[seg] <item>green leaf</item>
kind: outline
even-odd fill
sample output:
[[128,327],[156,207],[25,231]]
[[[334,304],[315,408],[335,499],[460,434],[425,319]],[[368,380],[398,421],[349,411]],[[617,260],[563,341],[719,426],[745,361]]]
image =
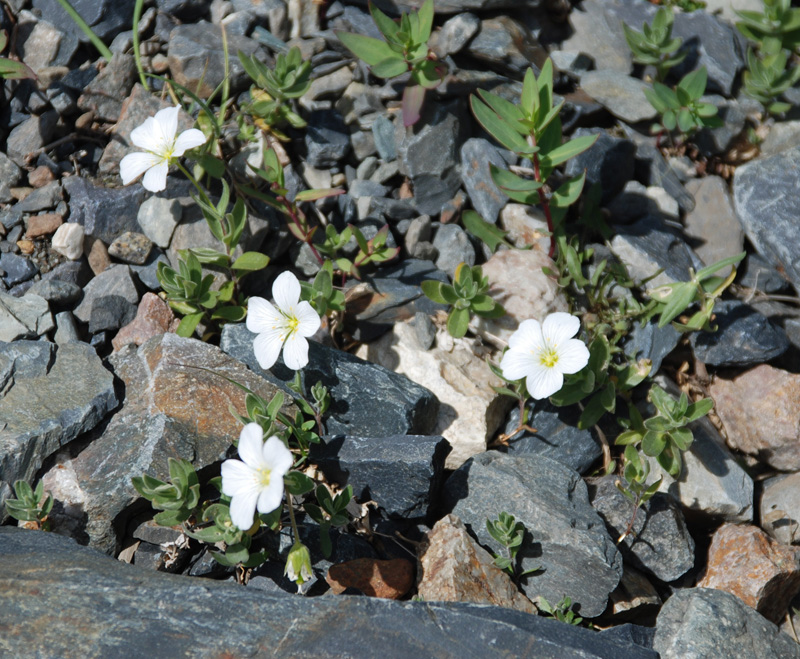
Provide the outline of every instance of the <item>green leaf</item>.
[[578,424],[578,429],[585,429],[590,428],[597,423],[606,411],[602,399],[602,395],[599,393],[593,396],[586,405],[579,419]]
[[186,338],[191,337],[194,333],[197,326],[204,315],[204,313],[194,313],[186,316],[182,319],[176,331],[176,335]]
[[672,285],[672,292],[667,301],[665,306],[661,312],[659,320],[658,327],[661,328],[667,325],[671,321],[686,310],[693,302],[697,293],[697,289],[695,284],[691,282],[683,282]]
[[315,486],[315,484],[313,480],[304,474],[298,471],[289,471],[284,477],[284,484],[289,493],[295,496],[301,496],[313,490]]
[[378,8],[373,2],[369,2],[369,11],[378,29],[384,36],[388,40],[392,40],[399,30],[399,24],[392,19]]
[[269,257],[259,252],[245,252],[233,263],[232,267],[234,270],[249,271],[256,271],[265,268],[269,263]]
[[460,338],[466,335],[470,318],[469,309],[453,309],[450,313],[447,320],[447,329],[451,336],[455,338]]
[[470,98],[470,105],[474,115],[483,128],[501,144],[508,149],[517,153],[524,154],[534,153],[538,150],[527,143],[515,128],[511,126],[498,116],[498,114],[473,94]]
[[498,116],[503,121],[513,128],[517,128],[517,132],[521,135],[525,135],[527,131],[522,127],[521,122],[526,118],[519,107],[500,96],[484,90],[478,90],[478,94],[481,98]]
[[442,287],[446,285],[441,282],[433,280],[425,280],[420,285],[423,293],[430,299],[435,302],[442,304],[448,304],[448,302],[442,294]]
[[693,403],[689,404],[684,415],[688,422],[694,421],[706,415],[714,406],[714,401],[710,398],[705,398]]
[[695,276],[697,280],[702,281],[719,270],[728,266],[737,264],[746,256],[746,252],[742,252],[734,256],[728,257],[706,267],[698,271]]
[[500,229],[495,225],[485,221],[478,213],[472,210],[462,212],[462,223],[465,229],[471,234],[486,244],[493,253],[502,244],[511,247],[510,243],[505,240],[506,232]]
[[419,9],[417,14],[419,19],[419,26],[418,39],[420,43],[427,43],[430,36],[434,17],[434,4],[433,0],[426,0]]
[[243,306],[227,306],[221,307],[215,310],[212,315],[212,319],[219,320],[224,320],[228,322],[238,322],[242,320],[246,317],[246,310]]
[[211,264],[222,267],[227,267],[230,263],[229,258],[225,253],[209,248],[191,248],[190,252],[197,258],[200,263]]
[[691,430],[687,428],[678,428],[672,430],[669,434],[676,446],[682,451],[688,450],[693,440],[693,434]]
[[538,107],[539,94],[537,81],[533,69],[529,68],[526,72],[523,83],[523,87],[520,100],[523,113],[529,117],[533,116]]
[[226,169],[224,161],[221,160],[209,154],[203,154],[198,161],[200,165],[206,173],[214,178],[221,178],[224,176]]
[[579,197],[583,189],[586,177],[585,170],[582,174],[567,181],[560,186],[553,194],[551,200],[551,205],[558,208],[565,208],[573,204]]
[[587,150],[597,141],[600,135],[588,135],[575,138],[551,151],[540,156],[540,165],[541,167],[550,169]]
[[408,84],[404,89],[402,99],[402,107],[403,125],[407,128],[417,123],[421,117],[421,112],[425,97],[425,88],[421,85],[414,85]]
[[336,188],[328,188],[324,189],[314,189],[298,192],[295,196],[295,201],[298,202],[313,201],[324,198],[341,195],[345,193],[344,189]]
[[707,81],[707,70],[704,66],[684,76],[678,85],[678,89],[684,90],[691,100],[698,100],[705,92]]
[[374,66],[385,59],[395,57],[396,53],[391,48],[387,42],[358,34],[350,33],[339,31],[334,32],[339,39],[351,52],[370,66]]
[[382,60],[370,68],[375,76],[382,78],[391,78],[405,73],[408,69],[406,62],[401,55],[396,54],[391,57]]
[[666,435],[655,431],[648,430],[643,436],[641,446],[644,453],[651,457],[659,456],[663,451],[667,444]]
[[35,73],[24,62],[13,60],[6,58],[0,58],[0,77],[13,80],[24,79],[28,78],[32,79],[36,79]]

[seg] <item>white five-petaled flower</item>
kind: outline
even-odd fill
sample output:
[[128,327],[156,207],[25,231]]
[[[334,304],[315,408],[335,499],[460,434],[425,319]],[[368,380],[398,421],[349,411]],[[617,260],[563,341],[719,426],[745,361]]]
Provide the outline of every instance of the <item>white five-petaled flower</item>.
[[537,400],[551,396],[562,388],[565,374],[575,374],[587,365],[589,357],[589,351],[583,342],[573,338],[580,329],[580,322],[577,317],[560,311],[547,316],[542,324],[532,319],[523,321],[516,332],[509,338],[509,348],[504,354],[500,364],[504,377],[510,380],[526,379],[526,387],[530,395]]
[[273,285],[272,292],[275,306],[261,297],[250,297],[246,325],[249,331],[259,334],[254,341],[254,353],[261,367],[266,370],[274,366],[282,347],[284,362],[289,369],[298,370],[304,367],[308,362],[308,343],[305,337],[310,337],[319,329],[321,322],[319,315],[307,301],[300,301],[301,286],[295,275],[287,271],[278,276]]
[[145,151],[128,154],[120,161],[120,175],[125,186],[144,173],[142,184],[148,191],[157,192],[165,189],[169,165],[188,150],[204,144],[207,138],[199,129],[186,130],[177,136],[179,105],[161,110],[132,131],[130,137],[132,144]]
[[291,452],[278,437],[272,436],[264,442],[262,429],[257,423],[249,423],[242,429],[238,446],[238,452],[241,460],[229,459],[221,465],[222,485],[222,493],[231,497],[230,510],[231,520],[238,528],[246,531],[252,527],[256,508],[261,513],[270,513],[281,505],[284,487],[283,478],[292,466],[293,460]]

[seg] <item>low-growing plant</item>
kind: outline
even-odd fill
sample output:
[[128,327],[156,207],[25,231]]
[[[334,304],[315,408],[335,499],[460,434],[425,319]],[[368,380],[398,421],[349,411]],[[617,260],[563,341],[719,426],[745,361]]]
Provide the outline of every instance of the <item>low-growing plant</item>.
[[488,293],[489,287],[488,277],[484,277],[481,266],[469,266],[463,262],[456,267],[452,286],[436,280],[427,280],[421,283],[422,292],[429,298],[435,302],[452,306],[447,319],[447,329],[450,335],[457,339],[466,335],[472,313],[485,318],[496,318],[504,315],[505,311]]
[[399,21],[393,20],[370,2],[369,10],[378,29],[384,37],[385,41],[357,34],[337,31],[336,35],[351,52],[370,66],[373,74],[381,78],[392,78],[407,72],[411,75],[403,93],[402,105],[403,123],[407,127],[416,123],[420,118],[426,91],[438,87],[447,72],[447,65],[439,60],[428,46],[434,15],[434,0],[426,0],[417,11],[402,14]]
[[621,479],[616,479],[615,484],[622,494],[632,502],[634,507],[633,512],[625,530],[617,539],[617,544],[623,542],[627,536],[631,534],[634,526],[638,509],[653,497],[660,488],[663,478],[658,479],[648,486],[647,479],[650,473],[650,466],[633,444],[628,444],[625,448],[623,455],[623,465]]
[[662,7],[656,12],[652,24],[644,23],[641,33],[622,23],[627,43],[632,52],[634,61],[640,64],[654,66],[656,70],[656,81],[660,82],[664,80],[669,70],[682,62],[686,58],[686,53],[679,50],[682,44],[682,38],[672,37],[672,30],[674,19],[674,13],[669,9]]
[[800,67],[796,64],[790,64],[789,52],[785,51],[758,57],[752,49],[748,49],[747,58],[747,68],[743,75],[744,90],[746,94],[763,104],[769,114],[783,114],[792,108],[792,104],[785,101],[776,100],[785,92],[796,85],[800,78]]
[[494,563],[497,567],[509,574],[513,579],[517,580],[528,574],[538,571],[542,568],[533,568],[518,573],[517,562],[517,555],[522,546],[527,531],[523,523],[507,512],[501,512],[497,518],[493,520],[486,519],[486,526],[489,533],[505,549],[505,555],[494,554]]
[[43,531],[49,531],[51,526],[48,517],[55,503],[51,494],[44,496],[44,482],[40,480],[34,490],[25,480],[17,480],[14,484],[14,490],[16,497],[7,499],[5,503],[8,515],[20,521],[30,524]]
[[774,55],[784,50],[791,52],[797,52],[800,47],[800,8],[792,6],[791,0],[762,0],[763,6],[763,12],[748,10],[736,11],[737,16],[742,20],[736,22],[737,29],[748,39],[759,44],[759,51],[764,55]]
[[183,459],[168,458],[169,482],[165,482],[145,474],[140,477],[132,477],[132,484],[139,494],[150,502],[154,509],[164,511],[153,517],[156,523],[163,526],[173,526],[189,520],[197,511],[200,500],[200,489],[198,477],[191,462]]
[[684,140],[698,129],[720,127],[723,121],[717,116],[718,109],[715,105],[701,100],[705,92],[707,81],[707,71],[704,66],[685,75],[673,90],[660,82],[654,82],[653,89],[645,89],[644,92],[647,99],[660,115],[660,122],[652,125],[652,133],[661,133],[665,131],[670,135],[677,129]]
[[571,598],[564,596],[561,601],[552,606],[543,596],[539,596],[536,600],[537,608],[547,616],[562,622],[573,625],[579,625],[583,622],[583,618],[578,616],[572,609],[573,605]]
[[290,101],[302,97],[310,87],[311,62],[303,59],[300,49],[294,45],[287,53],[281,53],[277,55],[274,68],[270,69],[254,55],[247,55],[240,50],[238,56],[243,67],[254,83],[250,91],[252,101],[242,107],[242,111],[251,117],[257,126],[283,140],[288,140],[287,136],[280,132],[277,128],[282,122],[287,122],[295,128],[304,128],[307,124],[305,120],[293,110]]

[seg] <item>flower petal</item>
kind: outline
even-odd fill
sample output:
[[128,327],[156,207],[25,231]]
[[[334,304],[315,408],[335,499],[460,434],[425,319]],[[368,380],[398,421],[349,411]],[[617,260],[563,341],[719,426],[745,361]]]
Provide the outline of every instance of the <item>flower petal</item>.
[[319,315],[314,309],[308,301],[301,301],[297,306],[295,310],[295,317],[299,321],[295,332],[301,336],[309,337],[315,334],[321,325],[321,320]]
[[171,150],[174,145],[178,127],[178,114],[180,109],[180,105],[163,109],[157,112],[154,117],[155,122],[161,134],[161,139],[166,148]]
[[141,152],[137,152],[126,155],[120,162],[120,174],[124,185],[128,184],[159,163],[161,159],[157,156],[151,153]]
[[286,366],[293,370],[300,370],[308,364],[308,341],[296,332],[292,332],[285,341],[283,351],[283,360]]
[[260,489],[255,489],[239,495],[232,498],[230,505],[231,520],[240,530],[247,531],[253,525],[255,512],[257,503],[260,493]]
[[529,351],[525,351],[515,348],[511,348],[504,353],[500,363],[500,367],[505,378],[509,380],[518,380],[528,376],[536,362],[535,356]]
[[556,312],[547,316],[542,326],[542,334],[549,345],[556,349],[561,344],[575,336],[578,332],[580,328],[580,321],[577,317],[567,313],[561,312]]
[[553,367],[545,367],[538,364],[528,375],[526,381],[526,387],[529,393],[534,399],[538,400],[549,397],[559,391],[563,385],[563,375],[559,370]]
[[267,370],[271,368],[277,360],[283,345],[284,333],[279,330],[269,330],[258,335],[253,343],[254,354],[261,368]]
[[582,369],[588,364],[589,356],[589,350],[583,342],[577,339],[569,339],[558,347],[558,358],[557,367],[562,373],[569,374],[576,373]]
[[265,514],[273,511],[282,504],[284,488],[282,475],[279,479],[275,474],[271,475],[270,483],[266,488],[262,489],[258,497],[257,506],[259,512]]
[[261,333],[276,330],[285,330],[286,320],[274,306],[268,301],[260,297],[250,297],[248,303],[248,311],[246,319],[246,326],[249,331],[256,333]]
[[222,485],[222,492],[228,496],[235,497],[246,493],[256,487],[255,475],[252,469],[239,460],[233,459],[228,459],[221,465]]
[[168,171],[168,163],[163,159],[150,168],[145,174],[142,183],[144,188],[152,192],[158,192],[163,191],[166,187],[166,182]]
[[542,336],[542,331],[540,323],[534,319],[529,319],[522,322],[517,330],[512,335],[509,340],[509,348],[518,348],[527,351],[538,351],[542,349],[544,345],[544,340]]
[[131,143],[137,147],[158,155],[163,154],[164,146],[160,128],[153,117],[149,117],[139,126],[131,131],[130,139]]
[[278,276],[273,284],[272,291],[274,300],[279,310],[283,313],[289,316],[294,316],[294,309],[297,305],[300,298],[301,288],[298,280],[294,274],[289,271],[285,271]]
[[292,466],[293,462],[293,457],[291,452],[278,437],[272,436],[264,443],[262,451],[262,459],[264,463],[268,464],[272,472],[272,478],[282,478],[289,470]]
[[173,157],[180,157],[188,150],[203,145],[207,140],[206,136],[199,129],[190,129],[181,133],[176,140],[172,153]]
[[256,469],[263,466],[262,452],[264,445],[262,428],[256,423],[249,423],[241,430],[238,446],[238,452],[241,459],[248,466]]

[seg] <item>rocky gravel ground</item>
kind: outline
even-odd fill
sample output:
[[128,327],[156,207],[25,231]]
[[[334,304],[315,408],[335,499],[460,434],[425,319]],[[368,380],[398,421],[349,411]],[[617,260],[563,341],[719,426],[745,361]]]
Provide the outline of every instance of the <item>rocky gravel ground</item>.
[[[145,69],[208,96],[225,78],[223,30],[229,47],[269,62],[292,45],[312,64],[312,86],[296,105],[308,128],[289,130],[282,146],[288,190],[341,187],[346,193],[317,202],[318,212],[340,228],[355,223],[369,239],[385,224],[400,256],[348,282],[351,302],[338,346],[323,331],[312,344],[304,382],[328,385],[333,402],[311,461],[331,484],[353,485],[360,524],[334,531],[331,557],[318,551],[320,530],[310,518],[300,520],[300,538],[312,549],[313,575],[304,597],[282,571],[292,541],[287,530],[273,537],[270,561],[244,575],[221,565],[177,528],[159,527],[130,480],[145,473],[165,478],[168,457],[184,457],[203,475],[215,474],[241,427],[228,408],[243,409],[243,392],[218,374],[237,380],[267,399],[282,390],[293,414],[289,368],[260,369],[245,323],[231,323],[209,341],[175,335],[178,319],[159,293],[158,263],[177,264],[179,249],[218,246],[179,171],[170,172],[165,192],[149,193],[139,182],[122,187],[118,162],[132,150],[130,131],[174,101],[157,78],[142,86],[132,55],[131,2],[78,0],[72,4],[114,54],[105,62],[56,0],[3,0],[0,27],[11,34],[10,47],[38,76],[0,85],[0,504],[11,496],[14,481],[42,482],[54,498],[50,533],[21,529],[0,509],[0,655],[14,657],[203,656],[594,657],[603,658],[800,657],[794,627],[800,625],[800,423],[800,257],[800,113],[759,125],[760,104],[739,92],[746,45],[724,0],[692,13],[676,12],[673,33],[684,39],[692,67],[707,67],[709,99],[720,108],[723,126],[698,132],[688,149],[666,149],[648,130],[656,114],[642,92],[645,71],[632,61],[621,25],[641,26],[657,9],[643,0],[584,0],[580,3],[490,0],[437,0],[432,49],[450,68],[442,84],[428,95],[420,123],[405,129],[399,114],[404,79],[379,80],[339,42],[334,30],[379,36],[365,5],[334,0],[155,0],[147,3],[138,28]],[[644,505],[622,543],[632,507],[602,470],[601,429],[578,429],[579,408],[532,401],[527,429],[498,445],[497,436],[518,428],[520,409],[492,388],[501,383],[483,361],[496,348],[474,336],[454,340],[443,328],[444,307],[421,294],[422,280],[451,281],[458,263],[481,264],[508,314],[491,332],[506,342],[520,321],[570,309],[564,293],[541,269],[552,266],[540,210],[511,201],[493,184],[488,168],[516,163],[474,120],[466,97],[480,87],[517,102],[527,68],[537,71],[552,57],[566,135],[600,135],[593,147],[567,163],[567,176],[586,171],[587,187],[598,182],[603,215],[613,231],[604,248],[640,283],[661,270],[656,284],[686,279],[688,272],[746,250],[734,284],[715,309],[718,332],[681,335],[671,327],[639,326],[622,342],[625,353],[650,359],[663,387],[713,397],[715,412],[693,424],[694,439],[677,480],[664,472],[660,491]],[[280,214],[267,206],[251,209],[240,248],[268,254],[270,266],[246,280],[246,293],[267,297],[274,277],[288,268],[307,281],[320,269],[310,249],[293,239]],[[514,582],[492,562],[498,548],[485,523],[505,511],[524,523],[528,533],[519,567],[536,571]],[[508,241],[534,249],[492,251],[463,228],[459,218],[470,208],[508,233]],[[263,162],[264,134],[241,150],[235,134],[225,136],[232,173],[244,183]],[[567,596],[584,622],[576,627],[535,614],[542,597],[554,605]],[[236,58],[230,59],[231,98],[245,100],[250,81]],[[389,0],[380,6],[395,14],[414,7]],[[744,139],[754,126],[762,139],[755,147]],[[196,118],[182,113],[182,130]],[[785,97],[800,105],[796,88]],[[735,7],[761,9],[748,0]]]

